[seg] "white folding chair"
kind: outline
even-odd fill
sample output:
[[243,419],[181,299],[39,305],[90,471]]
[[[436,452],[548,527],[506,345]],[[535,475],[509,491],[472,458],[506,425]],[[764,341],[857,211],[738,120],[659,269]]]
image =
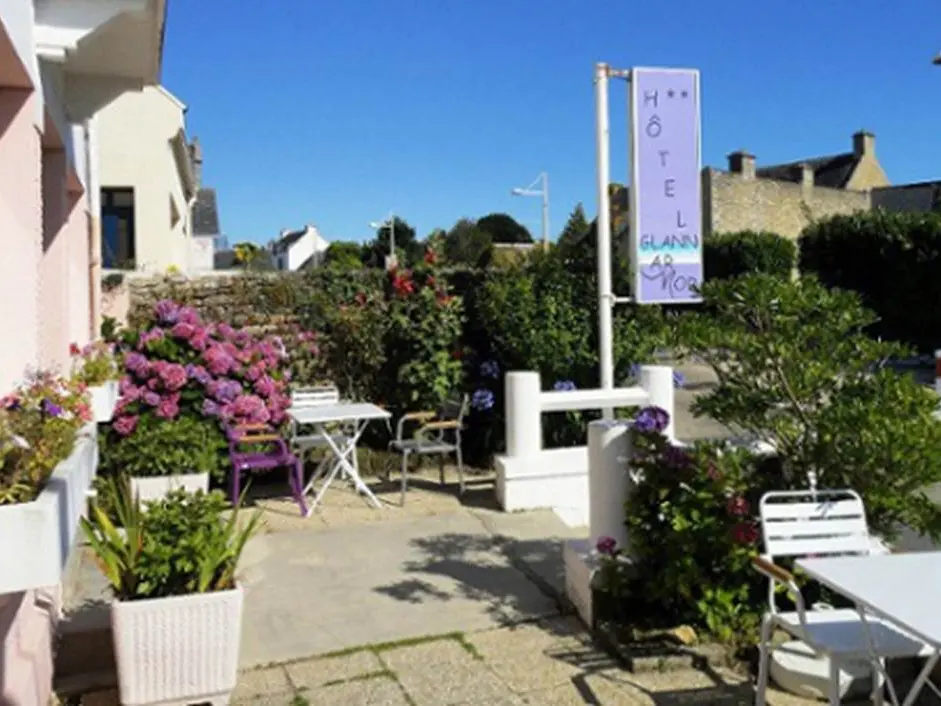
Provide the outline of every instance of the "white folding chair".
[[[759,667],[756,691],[756,706],[765,706],[772,636],[775,629],[780,629],[795,639],[805,643],[817,654],[830,658],[829,703],[835,706],[840,703],[840,667],[848,662],[871,662],[873,679],[872,703],[883,704],[884,660],[890,658],[932,656],[933,650],[918,639],[878,618],[867,616],[864,622],[856,608],[840,609],[815,603],[809,610],[792,573],[775,563],[775,558],[795,559],[813,556],[864,555],[883,551],[870,535],[861,496],[851,490],[808,491],[778,491],[766,493],[760,501],[760,520],[765,553],[753,560],[754,567],[769,579],[769,611],[763,616],[759,648]],[[775,600],[777,586],[783,586],[794,600],[795,611],[779,611]]]

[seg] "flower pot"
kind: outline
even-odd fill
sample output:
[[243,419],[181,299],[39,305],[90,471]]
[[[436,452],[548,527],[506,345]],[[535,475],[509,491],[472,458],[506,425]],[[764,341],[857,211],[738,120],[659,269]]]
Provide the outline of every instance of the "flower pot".
[[121,703],[125,706],[136,706],[144,704],[202,702],[225,703],[237,683],[243,597],[241,586],[228,591],[136,601],[116,601],[112,602],[111,621]]
[[145,502],[164,499],[171,491],[181,488],[191,493],[199,491],[208,492],[209,484],[209,473],[198,473],[196,474],[184,474],[168,476],[140,477],[130,477],[130,486],[132,495],[138,498],[141,502]]
[[93,420],[98,423],[106,423],[111,421],[116,404],[119,396],[118,381],[114,380],[109,380],[101,385],[95,386],[89,386],[88,390],[91,397],[91,404]]
[[97,469],[98,455],[97,433],[94,424],[89,424],[80,430],[71,454],[57,466],[37,498],[31,502],[0,506],[0,594],[16,592],[57,585],[78,533],[79,520],[87,511],[86,495]]

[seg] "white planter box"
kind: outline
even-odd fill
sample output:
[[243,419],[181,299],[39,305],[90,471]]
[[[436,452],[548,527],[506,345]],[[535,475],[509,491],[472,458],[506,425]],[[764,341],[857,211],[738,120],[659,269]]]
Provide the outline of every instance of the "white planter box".
[[205,473],[198,474],[183,474],[170,476],[130,477],[130,487],[132,496],[138,497],[141,503],[156,500],[160,500],[166,497],[170,491],[182,488],[191,493],[199,491],[208,492],[209,484],[209,474]]
[[111,421],[115,407],[119,397],[119,388],[117,380],[111,380],[99,386],[88,387],[91,398],[91,404],[93,420],[98,423],[106,423]]
[[36,499],[28,503],[0,506],[0,595],[58,585],[65,565],[78,533],[79,519],[85,515],[87,507],[86,496],[97,469],[98,457],[97,432],[95,424],[89,424],[82,429],[70,456],[59,464]]
[[229,591],[148,600],[112,603],[111,620],[121,703],[125,706],[211,701],[215,704],[224,704],[237,683],[243,597],[241,586]]

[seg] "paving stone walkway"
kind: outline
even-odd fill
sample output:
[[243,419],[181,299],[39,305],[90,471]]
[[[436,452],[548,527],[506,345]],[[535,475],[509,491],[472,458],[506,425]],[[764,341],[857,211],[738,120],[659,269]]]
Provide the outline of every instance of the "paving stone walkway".
[[[576,618],[559,616],[532,623],[491,630],[429,637],[407,642],[376,645],[332,655],[245,671],[232,700],[236,706],[317,706],[321,705],[368,706],[583,706],[590,704],[609,706],[678,706],[689,704],[751,705],[755,698],[748,679],[726,670],[630,673],[623,670],[605,654],[597,650]],[[116,706],[118,697],[113,690],[85,697],[83,706]],[[810,702],[773,692],[769,696],[769,706],[809,706]]]

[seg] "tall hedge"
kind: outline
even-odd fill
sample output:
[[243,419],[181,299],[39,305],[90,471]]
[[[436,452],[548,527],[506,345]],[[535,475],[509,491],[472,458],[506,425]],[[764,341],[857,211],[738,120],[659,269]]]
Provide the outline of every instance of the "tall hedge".
[[799,239],[801,272],[816,275],[825,285],[856,291],[866,305],[881,318],[870,333],[911,345],[923,351],[941,348],[941,250],[941,215],[933,213],[899,213],[877,210],[821,220],[807,227]]
[[705,275],[706,279],[726,279],[746,274],[761,273],[789,277],[796,265],[797,257],[797,247],[795,243],[775,233],[766,231],[742,231],[716,234],[706,238],[703,243],[703,252]]

